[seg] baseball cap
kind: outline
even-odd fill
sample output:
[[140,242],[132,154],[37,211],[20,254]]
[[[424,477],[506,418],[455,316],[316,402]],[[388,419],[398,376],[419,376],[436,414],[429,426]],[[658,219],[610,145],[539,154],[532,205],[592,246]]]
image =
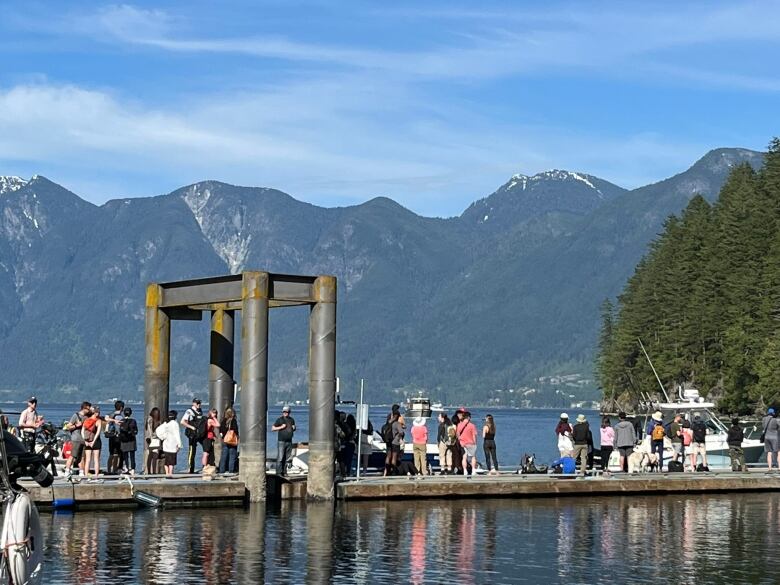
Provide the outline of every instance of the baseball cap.
[[28,398],[27,402],[30,403],[36,403],[37,405],[37,398],[34,396],[32,396]]
[[282,409],[282,412],[290,412],[290,406],[288,405],[284,405]]

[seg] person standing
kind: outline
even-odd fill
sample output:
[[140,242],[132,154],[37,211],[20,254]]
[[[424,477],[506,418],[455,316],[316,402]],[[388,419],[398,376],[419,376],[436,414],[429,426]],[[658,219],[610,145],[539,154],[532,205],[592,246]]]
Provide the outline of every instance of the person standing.
[[651,447],[650,452],[656,454],[658,458],[658,465],[656,469],[659,472],[663,470],[663,461],[664,441],[666,434],[663,423],[663,414],[659,411],[652,415],[653,426],[650,435],[650,443]]
[[694,471],[697,469],[697,463],[698,455],[701,455],[702,459],[702,469],[708,469],[708,465],[706,451],[706,426],[698,413],[694,418],[691,428],[693,436],[692,453],[692,460]]
[[636,431],[633,424],[627,420],[627,416],[625,412],[620,412],[618,416],[619,420],[615,427],[615,442],[620,458],[620,467],[623,472],[628,472],[628,459],[634,449],[636,442]]
[[780,469],[780,422],[777,418],[777,414],[774,408],[767,409],[767,415],[762,419],[762,424],[765,448],[767,455],[768,470],[772,472],[773,466],[773,456],[777,456],[775,460],[775,469]]
[[485,423],[482,430],[483,444],[483,451],[485,455],[487,471],[491,475],[499,474],[495,440],[496,428],[492,414],[488,414],[485,418]]
[[358,430],[361,443],[361,465],[363,473],[367,473],[370,457],[373,447],[373,436],[374,430],[370,419],[366,419],[367,429]]
[[162,443],[155,433],[157,429],[162,423],[159,407],[153,407],[150,412],[145,424],[145,439],[147,447],[147,452],[146,467],[145,471],[147,475],[156,474],[160,472],[159,465],[162,455]]
[[36,434],[38,430],[44,423],[43,419],[38,417],[37,406],[37,397],[31,396],[27,402],[27,406],[20,415],[18,427],[21,437],[20,437],[28,452],[35,453]]
[[579,414],[572,432],[573,444],[574,442],[573,457],[576,463],[579,459],[581,465],[580,470],[582,476],[587,475],[588,435],[590,431],[589,425],[584,414]]
[[236,468],[239,439],[239,425],[232,407],[228,407],[225,411],[220,427],[220,433],[223,442],[219,468],[219,473],[223,474],[227,473],[236,474]]
[[66,462],[65,469],[66,478],[71,478],[73,465],[78,467],[82,475],[84,475],[84,460],[85,442],[82,433],[83,425],[90,412],[91,404],[85,400],[81,405],[79,410],[71,418],[66,427],[66,430],[71,433],[71,453]]
[[411,431],[413,446],[413,458],[415,467],[418,475],[427,475],[427,444],[428,436],[427,427],[425,423],[425,419],[421,417],[416,417],[413,421],[413,425]]
[[93,404],[89,418],[85,420],[82,429],[82,435],[84,439],[86,459],[85,468],[87,477],[89,478],[90,463],[94,469],[95,480],[100,476],[100,458],[102,447],[102,439],[101,434],[104,427],[104,422],[100,415],[100,407]]
[[561,413],[560,418],[555,430],[557,438],[559,452],[561,457],[572,456],[573,446],[571,438],[573,429],[569,421],[568,413]]
[[205,422],[201,406],[201,400],[197,398],[193,398],[191,407],[186,410],[181,420],[181,424],[185,429],[185,434],[188,440],[188,465],[190,474],[195,473],[195,464],[197,447],[205,436]]
[[397,413],[393,413],[392,434],[392,450],[391,473],[396,473],[401,462],[404,449],[405,439],[405,425],[403,421],[403,417]]
[[735,418],[731,421],[733,425],[729,428],[727,440],[728,445],[732,471],[747,472],[748,470],[746,465],[742,443],[744,439],[744,432],[739,423],[739,419]]
[[277,419],[272,427],[272,431],[277,432],[277,454],[276,475],[282,477],[286,476],[287,465],[291,455],[292,449],[292,443],[294,432],[296,429],[294,420],[290,415],[290,406],[284,405],[281,416]]
[[684,465],[684,450],[682,428],[682,416],[680,413],[676,413],[672,421],[669,426],[669,430],[668,434],[672,444],[674,455],[673,457],[674,461],[682,461]]
[[451,473],[452,463],[452,452],[450,448],[449,433],[449,429],[451,422],[446,413],[442,412],[438,415],[437,443],[439,452],[440,474],[442,475]]
[[177,453],[181,449],[182,444],[179,425],[177,421],[178,412],[174,410],[168,412],[167,422],[159,426],[156,431],[156,435],[162,442],[162,449],[164,456],[165,475],[169,478],[173,477],[174,472],[177,461]]
[[[687,448],[690,452],[690,460],[691,472],[695,471],[696,463],[696,457],[693,453],[692,449],[693,441],[693,433],[691,427],[691,423],[687,418],[683,422],[681,431],[683,442],[683,451]],[[685,466],[685,457],[683,457],[683,463]]]
[[464,451],[462,460],[462,464],[464,475],[468,477],[468,461],[470,457],[471,463],[471,476],[475,475],[477,467],[476,453],[477,449],[477,431],[475,426],[471,421],[471,413],[467,411],[462,413],[462,419],[457,428],[457,436],[460,444]]
[[214,443],[220,428],[220,423],[218,419],[218,413],[216,409],[209,409],[206,421],[206,436],[202,442],[202,467],[206,467],[208,465],[215,466]]
[[615,430],[611,425],[610,419],[607,417],[603,417],[601,422],[600,437],[601,467],[603,471],[609,471],[609,460],[614,448],[615,434]]
[[129,407],[125,407],[122,412],[122,419],[118,429],[118,436],[120,449],[122,456],[122,463],[123,471],[132,475],[135,475],[137,442],[138,426],[136,421],[132,416],[132,409]]
[[121,441],[119,435],[120,426],[124,417],[123,413],[125,406],[124,401],[118,400],[114,402],[114,411],[111,416],[106,417],[106,429],[104,434],[108,439],[109,458],[107,464],[107,474],[116,474],[122,466],[124,458],[121,448]]

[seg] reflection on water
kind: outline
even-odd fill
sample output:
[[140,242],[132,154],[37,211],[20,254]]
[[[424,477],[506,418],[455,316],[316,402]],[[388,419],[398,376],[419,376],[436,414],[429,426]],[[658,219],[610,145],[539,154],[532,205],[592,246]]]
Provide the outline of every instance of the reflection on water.
[[63,583],[313,583],[349,583],[372,584],[388,582],[433,583],[651,583],[777,583],[778,569],[773,559],[780,543],[780,495],[756,494],[739,496],[715,496],[533,500],[403,502],[308,505],[296,501],[269,508],[197,510],[125,511],[41,515],[47,541],[45,581]]

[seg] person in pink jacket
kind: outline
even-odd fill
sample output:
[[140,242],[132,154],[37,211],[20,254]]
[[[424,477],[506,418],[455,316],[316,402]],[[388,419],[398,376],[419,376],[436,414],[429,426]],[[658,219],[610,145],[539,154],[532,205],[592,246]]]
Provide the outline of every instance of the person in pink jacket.
[[457,437],[464,451],[462,464],[463,464],[464,475],[468,476],[468,469],[467,465],[469,457],[471,460],[471,476],[475,474],[477,466],[476,454],[477,448],[477,430],[475,426],[471,421],[471,413],[467,411],[462,414],[462,421],[458,424],[456,432]]
[[417,475],[427,475],[427,442],[428,436],[425,418],[418,417],[414,419],[411,432],[413,444],[414,465],[417,470]]
[[608,417],[604,417],[601,424],[600,435],[601,462],[602,470],[604,471],[608,471],[610,457],[614,448],[615,433]]

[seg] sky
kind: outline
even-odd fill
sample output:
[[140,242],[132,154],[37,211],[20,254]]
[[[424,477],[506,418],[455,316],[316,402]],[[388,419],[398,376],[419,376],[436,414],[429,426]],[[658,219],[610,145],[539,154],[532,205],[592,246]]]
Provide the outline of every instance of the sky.
[[777,130],[780,87],[780,2],[502,2],[196,1],[121,4],[24,1],[0,3],[0,175],[43,175],[98,204],[117,197],[158,195],[204,179],[278,188],[302,200],[323,206],[353,205],[385,195],[418,213],[431,216],[457,216],[475,199],[488,195],[515,173],[532,174],[553,168],[586,172],[631,189],[680,172],[712,148],[731,145],[763,150]]

